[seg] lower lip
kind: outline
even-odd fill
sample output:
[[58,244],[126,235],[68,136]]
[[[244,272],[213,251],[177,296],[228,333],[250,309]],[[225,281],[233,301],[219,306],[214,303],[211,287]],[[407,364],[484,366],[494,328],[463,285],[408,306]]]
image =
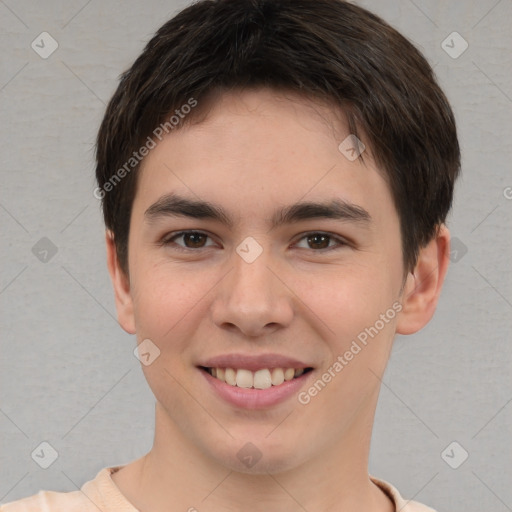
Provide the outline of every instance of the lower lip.
[[285,382],[278,386],[272,386],[266,389],[242,388],[236,386],[232,386],[212,376],[207,372],[199,368],[199,372],[201,373],[212,388],[226,401],[235,406],[247,409],[251,409],[255,410],[268,408],[284,401],[294,395],[298,394],[300,389],[313,372],[313,369],[301,376]]

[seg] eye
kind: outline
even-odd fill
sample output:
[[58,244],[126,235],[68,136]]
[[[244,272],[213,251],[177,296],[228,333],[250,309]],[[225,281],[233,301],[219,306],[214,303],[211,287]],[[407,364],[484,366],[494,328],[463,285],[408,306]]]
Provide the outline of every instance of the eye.
[[[171,234],[162,239],[161,244],[165,246],[171,246],[173,249],[182,251],[202,249],[216,245],[208,234],[200,231],[189,230]],[[303,235],[295,245],[297,248],[312,250],[316,252],[333,250],[348,245],[346,241],[339,237],[328,233],[320,232],[312,232]],[[211,243],[207,243],[209,239]]]
[[[164,238],[161,243],[166,246],[175,246],[174,248],[178,250],[189,250],[200,249],[214,245],[216,244],[212,243],[207,245],[206,242],[210,237],[205,233],[198,231],[183,231]],[[174,241],[180,239],[183,243],[183,245]]]
[[[332,235],[328,233],[318,232],[312,232],[314,233],[309,233],[303,236],[296,245],[297,247],[307,249],[311,249],[317,251],[326,250],[330,250],[342,247],[348,245],[344,240],[336,236]],[[302,240],[304,240],[306,245],[300,246]],[[334,242],[334,245],[330,244]]]

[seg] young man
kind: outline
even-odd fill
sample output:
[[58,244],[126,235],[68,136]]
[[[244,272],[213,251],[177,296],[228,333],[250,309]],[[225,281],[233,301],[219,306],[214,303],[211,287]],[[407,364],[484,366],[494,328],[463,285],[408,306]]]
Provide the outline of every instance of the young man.
[[444,225],[461,161],[453,114],[426,61],[408,41],[380,19],[361,8],[339,0],[220,0],[195,2],[162,27],[123,78],[108,107],[97,139],[97,197],[102,199],[107,232],[108,265],[114,288],[119,322],[126,332],[136,334],[142,368],[156,399],[156,429],[152,451],[128,465],[105,468],[79,491],[68,493],[44,492],[2,507],[3,511],[195,511],[312,511],[419,512],[433,509],[403,499],[392,485],[367,475],[370,440],[380,384],[396,333],[412,334],[427,324],[435,310],[448,265],[449,233]]

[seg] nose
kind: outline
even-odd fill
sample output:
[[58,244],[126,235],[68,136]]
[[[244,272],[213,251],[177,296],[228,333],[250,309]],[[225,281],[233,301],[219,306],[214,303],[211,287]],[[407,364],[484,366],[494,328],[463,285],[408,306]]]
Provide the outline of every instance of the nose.
[[254,261],[250,263],[246,261],[235,252],[232,256],[233,268],[219,284],[211,308],[212,319],[217,326],[223,329],[241,333],[247,337],[259,337],[270,334],[290,325],[294,314],[291,291],[283,284],[284,278],[280,274],[278,267],[272,260],[269,250],[263,250],[262,254]]

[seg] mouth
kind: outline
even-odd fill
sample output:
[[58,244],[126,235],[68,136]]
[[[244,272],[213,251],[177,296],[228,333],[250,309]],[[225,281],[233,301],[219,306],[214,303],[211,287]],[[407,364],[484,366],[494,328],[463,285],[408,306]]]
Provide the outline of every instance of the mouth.
[[315,366],[286,355],[275,353],[246,354],[240,353],[225,353],[196,363],[196,367],[206,385],[205,392],[227,404],[247,410],[266,410],[287,402],[300,392],[315,375]]
[[207,373],[213,378],[230,386],[246,389],[251,389],[264,390],[275,387],[280,387],[285,383],[299,378],[313,370],[313,367],[300,368],[284,367],[264,368],[253,371],[242,368],[237,369],[235,368],[211,367],[199,366],[199,369]]

